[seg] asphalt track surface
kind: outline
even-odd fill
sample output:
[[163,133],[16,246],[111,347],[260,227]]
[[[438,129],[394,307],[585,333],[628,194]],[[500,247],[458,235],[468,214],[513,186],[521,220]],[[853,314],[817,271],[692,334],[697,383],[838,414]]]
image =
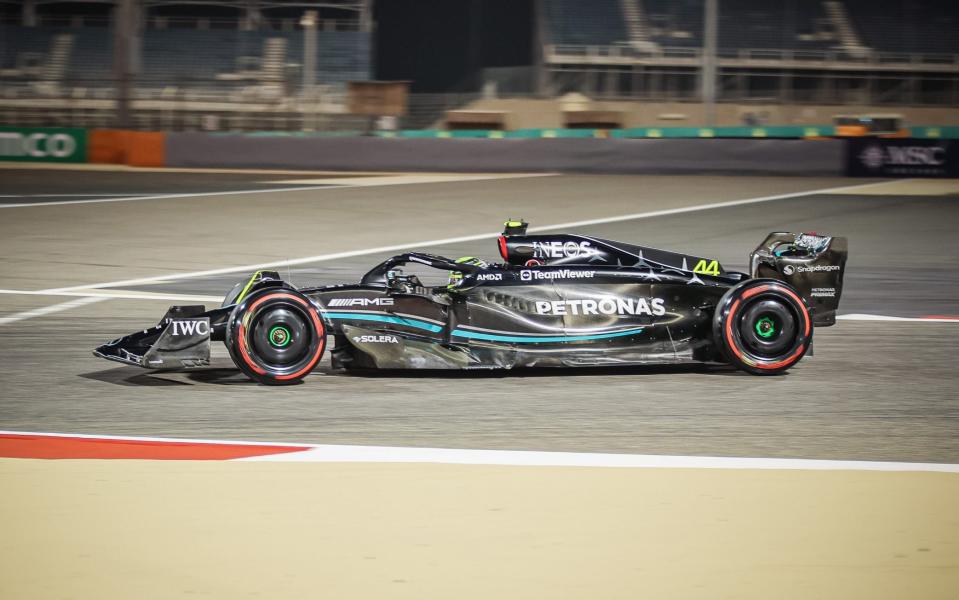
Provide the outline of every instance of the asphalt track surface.
[[[62,201],[72,198],[78,199],[97,198],[107,196],[132,196],[185,193],[206,193],[219,191],[261,189],[276,187],[268,181],[279,176],[266,177],[262,174],[237,172],[227,174],[196,172],[155,172],[147,174],[125,171],[0,169],[0,205],[25,202]],[[338,176],[325,174],[324,178],[335,178]],[[289,187],[309,187],[305,185],[294,186]],[[351,174],[343,174],[338,177],[345,177]]]
[[[481,374],[431,373],[335,374],[325,363],[300,386],[268,388],[252,384],[234,371],[223,348],[216,347],[212,369],[188,373],[153,373],[92,358],[90,349],[106,340],[156,322],[169,302],[112,299],[0,326],[0,428],[11,430],[430,447],[939,462],[959,463],[959,381],[955,369],[959,323],[847,321],[816,331],[815,353],[782,377],[755,377],[728,369],[650,368],[567,371],[539,370]],[[581,233],[714,256],[728,268],[744,269],[747,254],[771,230],[816,230],[850,237],[850,255],[841,312],[911,317],[959,315],[956,224],[959,220],[957,196],[890,196],[843,194],[816,195],[576,228]],[[597,197],[614,197],[656,183],[645,177],[555,176],[512,184],[500,181],[442,184],[444,189],[481,199],[520,190],[526,202],[540,202],[540,214],[522,214],[534,224],[573,220],[555,212],[553,200],[572,190],[589,190]],[[277,187],[262,177],[241,181],[235,176],[213,175],[202,182],[148,174],[125,174],[121,192],[182,193]],[[298,285],[352,281],[390,252],[278,269]],[[441,184],[395,186],[381,193],[395,217],[386,223],[378,213],[367,216],[370,228],[403,227],[403,213]],[[222,295],[240,276],[227,274],[123,288],[156,293]],[[669,184],[687,190],[690,204],[707,203],[710,184],[740,198],[754,196],[749,178],[693,178]],[[415,249],[453,256],[497,256],[493,239]],[[72,298],[12,295],[0,298],[0,318]],[[8,192],[6,173],[0,173],[5,194],[55,193],[37,174],[18,175],[16,191]],[[864,183],[856,180],[785,180],[769,185],[812,190]],[[106,194],[99,177],[82,177],[55,189],[80,194]],[[78,270],[84,263],[84,247],[56,248],[57,231],[46,231],[52,254],[72,253]],[[495,230],[498,223],[476,222],[469,205],[459,205],[462,220],[477,233]],[[344,250],[357,249],[355,231],[344,230],[340,239],[323,240]],[[268,210],[282,192],[244,199]],[[600,217],[633,212],[596,205]],[[58,281],[49,280],[33,289],[58,288]],[[231,214],[215,215],[228,230]],[[169,244],[187,243],[168,230]],[[35,226],[43,231],[44,216],[37,214]],[[323,194],[350,194],[351,190],[325,190]],[[423,240],[450,237],[439,231]],[[345,201],[336,210],[351,211]],[[131,219],[130,230],[143,225]]]

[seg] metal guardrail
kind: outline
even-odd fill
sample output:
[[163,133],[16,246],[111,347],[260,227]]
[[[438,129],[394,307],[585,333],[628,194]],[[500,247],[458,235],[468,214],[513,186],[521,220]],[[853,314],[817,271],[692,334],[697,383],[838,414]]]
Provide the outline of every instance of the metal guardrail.
[[[853,65],[932,65],[953,67],[959,70],[959,54],[935,54],[880,52],[867,52],[860,56],[850,54],[841,49],[829,50],[804,50],[748,48],[744,49],[720,49],[717,56],[721,59],[744,61],[778,61],[786,63],[815,63],[818,69],[823,63],[836,68]],[[551,62],[563,62],[564,58],[572,57],[591,58],[599,62],[606,58],[619,60],[630,59],[640,62],[652,59],[666,64],[670,58],[685,61],[691,59],[701,60],[703,49],[696,47],[670,47],[664,46],[642,49],[626,45],[593,45],[555,44],[545,46],[547,59]]]

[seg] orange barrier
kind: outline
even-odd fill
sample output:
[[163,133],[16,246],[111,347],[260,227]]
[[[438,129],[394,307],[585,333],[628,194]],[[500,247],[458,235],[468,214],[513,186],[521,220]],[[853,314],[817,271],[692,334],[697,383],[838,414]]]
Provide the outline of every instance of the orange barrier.
[[88,140],[88,161],[94,163],[124,164],[132,166],[151,167],[165,166],[165,134],[160,132],[143,132],[123,130],[94,129],[89,131]]
[[88,131],[88,148],[87,150],[88,162],[95,163],[121,164],[125,162],[124,152],[123,131],[117,130],[94,129]]
[[161,167],[165,165],[165,134],[158,132],[127,132],[126,163],[131,166],[150,167]]

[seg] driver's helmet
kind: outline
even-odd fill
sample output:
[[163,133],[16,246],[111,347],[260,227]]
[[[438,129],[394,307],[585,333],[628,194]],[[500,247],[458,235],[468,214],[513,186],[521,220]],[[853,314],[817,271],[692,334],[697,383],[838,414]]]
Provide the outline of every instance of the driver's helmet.
[[[454,262],[458,264],[469,264],[484,268],[489,267],[488,263],[476,257],[469,256],[456,259]],[[463,278],[463,273],[458,271],[450,271],[447,287],[451,289],[457,287],[461,282]]]

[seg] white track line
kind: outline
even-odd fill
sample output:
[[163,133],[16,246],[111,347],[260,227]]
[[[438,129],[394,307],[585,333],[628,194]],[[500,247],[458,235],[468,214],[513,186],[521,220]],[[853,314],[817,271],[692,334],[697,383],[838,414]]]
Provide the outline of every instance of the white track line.
[[[330,179],[331,183],[318,186],[288,187],[197,193],[166,194],[143,196],[100,198],[81,200],[2,204],[0,204],[0,209],[85,204],[177,199],[199,197],[238,195],[261,193],[271,193],[313,191],[359,187],[365,188],[396,185],[401,184],[394,181],[374,182],[380,177],[371,177],[371,182],[360,185],[332,183],[336,179]],[[518,174],[477,176],[471,175],[462,181],[472,181],[496,179],[508,179],[552,176],[556,173],[536,173],[532,174]],[[446,177],[438,180],[411,182],[403,182],[424,184],[433,183],[453,183],[460,181],[450,177]]]
[[559,467],[592,467],[706,469],[816,470],[885,471],[901,472],[915,471],[959,473],[959,464],[827,460],[763,458],[684,456],[522,451],[388,447],[332,445],[317,445],[310,450],[238,459],[240,461],[356,463],[422,463],[445,464]]
[[848,314],[835,317],[840,320],[859,321],[873,321],[896,322],[942,323],[959,323],[959,317],[955,318],[938,318],[934,317],[922,318],[901,317],[881,315],[863,314]]
[[44,437],[175,443],[179,444],[269,446],[300,447],[302,451],[240,459],[238,461],[305,462],[342,463],[347,462],[374,463],[413,463],[521,466],[715,469],[803,470],[829,471],[838,470],[904,472],[934,472],[959,473],[959,464],[933,463],[765,458],[684,456],[525,451],[426,448],[309,444],[278,442],[257,442],[101,435],[0,431],[3,435],[22,435]]
[[447,238],[411,244],[407,243],[306,257],[294,259],[184,273],[175,273],[167,275],[61,288],[54,288],[40,291],[48,293],[66,291],[88,290],[168,282],[201,277],[241,272],[251,272],[272,267],[283,267],[388,252],[394,252],[417,246],[430,246],[451,244],[497,237],[500,233],[485,233],[475,235]]
[[123,197],[144,196],[144,193],[96,193],[78,194],[74,193],[70,194],[49,194],[36,193],[32,194],[0,194],[0,197],[5,198],[19,198],[42,197]]
[[664,210],[579,221],[569,222],[546,226],[529,228],[530,232],[570,228],[651,218],[738,206],[822,194],[827,194],[860,189],[890,184],[895,181],[878,182],[813,190],[752,198],[728,201]]
[[319,170],[285,169],[220,168],[164,167],[134,167],[116,164],[80,163],[46,163],[2,161],[0,165],[0,170],[70,170],[100,172],[137,173],[168,173],[175,174],[180,173],[203,174],[237,174],[311,176],[334,176],[346,173],[350,175],[366,175],[373,176],[387,174],[402,174],[406,172],[382,171],[341,171]]
[[308,187],[295,187],[269,188],[254,190],[243,190],[195,193],[166,194],[143,196],[123,197],[101,198],[82,200],[0,204],[0,209],[70,205],[77,205],[95,203],[103,203],[126,202],[154,200],[179,199],[185,198],[236,195],[259,193],[270,193],[300,191],[314,191],[324,189],[330,189],[338,186],[310,186]]
[[122,291],[117,292],[92,290],[87,292],[64,291],[60,292],[36,291],[5,289],[0,289],[0,295],[66,296],[73,297],[96,297],[106,299],[166,300],[175,301],[208,302],[219,302],[223,301],[223,296],[189,294],[154,293],[150,292]]
[[[445,245],[499,237],[500,232],[496,232],[397,244],[373,248],[319,255],[279,261],[183,273],[172,273],[167,275],[42,290],[46,292],[70,291],[140,285],[240,272],[251,272],[272,267],[284,267],[409,249]],[[892,183],[891,181],[880,182],[804,191],[670,209],[550,225],[531,227],[528,232],[546,231],[649,218],[724,208],[820,194],[826,194],[838,191],[865,188]]]
[[102,301],[108,299],[103,297],[93,297],[85,296],[74,300],[13,314],[9,316],[0,318],[0,325],[4,325],[46,315],[57,313],[90,304]]
[[515,173],[487,174],[440,174],[412,173],[399,175],[387,175],[372,177],[366,176],[350,177],[295,179],[289,179],[274,181],[272,183],[288,185],[338,185],[346,187],[372,187],[390,185],[401,185],[431,183],[449,183],[523,178],[555,175],[550,173],[536,174]]

